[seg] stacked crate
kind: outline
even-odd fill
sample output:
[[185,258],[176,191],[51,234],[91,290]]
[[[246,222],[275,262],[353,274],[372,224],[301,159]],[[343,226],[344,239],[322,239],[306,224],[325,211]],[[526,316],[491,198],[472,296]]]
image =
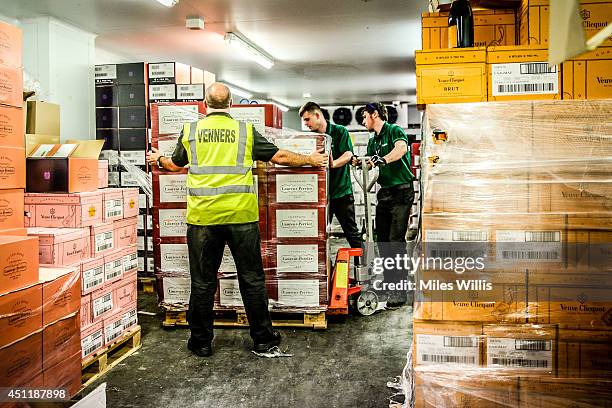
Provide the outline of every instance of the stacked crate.
[[[612,188],[610,168],[612,126],[607,119],[612,113],[610,101],[523,101],[510,103],[433,105],[427,107],[428,130],[424,141],[423,220],[423,256],[455,259],[468,257],[480,258],[482,268],[472,261],[470,271],[436,266],[418,270],[416,282],[420,286],[415,303],[413,337],[414,395],[416,407],[487,406],[594,406],[611,398],[612,372],[610,363],[612,331],[609,317],[612,313],[612,298],[610,244],[612,237]],[[459,289],[459,282],[469,282],[468,288]],[[478,127],[465,118],[478,118]]]
[[201,69],[177,62],[158,62],[148,64],[149,98],[149,103],[170,102],[186,102],[203,101],[205,97],[205,88],[215,82],[215,75]]

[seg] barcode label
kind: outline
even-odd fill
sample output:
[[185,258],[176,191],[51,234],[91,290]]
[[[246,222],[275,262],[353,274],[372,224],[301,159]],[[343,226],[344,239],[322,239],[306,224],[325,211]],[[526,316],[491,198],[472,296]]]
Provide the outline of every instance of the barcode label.
[[503,250],[501,251],[502,259],[521,260],[554,260],[559,259],[559,253],[556,251],[522,251],[518,250],[514,251]]
[[104,331],[105,329],[105,337],[106,343],[109,343],[119,337],[123,332],[123,324],[122,319],[121,319],[112,323],[111,325],[105,326]]
[[425,230],[425,241],[434,242],[486,242],[488,239],[488,231],[482,230],[459,231],[449,230]]
[[543,340],[528,340],[517,339],[515,342],[515,350],[538,351],[547,351],[551,350],[551,341]]
[[560,242],[560,238],[561,234],[560,231],[526,231],[526,235],[525,242]]
[[149,77],[153,79],[158,78],[174,77],[174,63],[159,63],[157,64],[149,64]]
[[106,65],[95,65],[95,80],[111,80],[117,78],[117,74],[116,65],[112,64]]
[[93,305],[94,319],[102,315],[113,308],[112,296],[112,292],[93,300]]
[[115,260],[105,263],[105,277],[107,281],[109,281],[118,276],[122,275],[123,273],[123,260],[124,259],[120,258],[116,260]]
[[524,63],[520,64],[520,70],[521,74],[536,74],[553,73],[557,73],[557,66],[551,66],[547,63],[539,62],[537,63]]
[[556,83],[536,83],[534,84],[512,84],[498,85],[498,94],[503,94],[540,93],[557,93],[553,92],[556,88]]
[[480,241],[486,241],[488,236],[487,231],[453,231],[453,241],[469,242]]
[[514,95],[555,94],[559,92],[559,75],[557,66],[550,66],[545,62],[532,62],[526,63],[491,64],[491,85],[493,96]]
[[153,100],[160,99],[174,99],[176,94],[175,85],[149,85],[149,99]]
[[431,257],[438,258],[460,258],[477,257],[485,255],[483,250],[454,250],[446,249],[448,250],[435,249],[431,249],[427,251],[427,255]]
[[518,358],[492,358],[492,365],[499,365],[508,367],[527,368],[548,368],[548,360],[533,360]]
[[468,356],[446,355],[426,354],[421,355],[421,360],[426,363],[428,362],[435,363],[450,363],[467,364],[474,365],[476,362],[474,357]]
[[102,284],[104,280],[104,272],[103,265],[99,267],[90,269],[83,272],[83,287],[87,290]]
[[122,318],[123,330],[125,330],[137,324],[138,321],[137,316],[137,311],[138,310],[134,309],[128,312],[129,313],[124,314]]
[[86,357],[102,347],[104,345],[103,340],[103,332],[101,328],[100,330],[93,333],[82,340],[82,357]]
[[121,199],[117,199],[113,200],[108,200],[105,202],[105,206],[106,218],[123,217],[123,200]]
[[444,336],[444,347],[479,347],[475,337],[459,336]]
[[181,96],[184,97],[191,97],[195,96],[195,93],[187,92],[186,93],[182,93]]
[[138,258],[137,253],[135,253],[124,256],[123,260],[123,264],[124,272],[127,272],[138,268]]
[[113,248],[114,242],[113,235],[113,231],[110,231],[101,233],[95,235],[95,252],[98,253]]
[[152,74],[154,76],[161,76],[165,74],[165,72],[163,71],[153,71]]

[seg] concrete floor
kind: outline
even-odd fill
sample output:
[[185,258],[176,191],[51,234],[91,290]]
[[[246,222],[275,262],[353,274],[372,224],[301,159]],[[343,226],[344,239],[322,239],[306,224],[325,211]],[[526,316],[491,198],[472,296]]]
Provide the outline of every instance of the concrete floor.
[[[209,408],[224,407],[339,407],[389,407],[388,397],[395,393],[385,385],[402,371],[411,339],[411,307],[404,307],[391,311],[384,311],[368,317],[350,316],[343,322],[331,322],[326,331],[294,329],[282,329],[283,341],[282,349],[293,353],[293,357],[274,359],[259,358],[250,352],[251,344],[247,329],[217,329],[214,343],[215,353],[211,358],[203,359],[193,356],[185,347],[190,332],[186,329],[165,329],[161,327],[160,316],[139,315],[142,332],[142,348],[91,386],[89,392],[103,382],[107,382],[107,406],[112,408],[127,407],[204,407]],[[155,296],[139,294],[139,310],[157,312]]]

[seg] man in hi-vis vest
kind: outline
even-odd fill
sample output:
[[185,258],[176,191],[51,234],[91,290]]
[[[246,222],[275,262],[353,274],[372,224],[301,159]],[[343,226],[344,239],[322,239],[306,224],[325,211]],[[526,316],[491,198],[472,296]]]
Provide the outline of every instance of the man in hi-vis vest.
[[328,156],[319,151],[307,156],[280,149],[268,141],[254,129],[253,124],[235,121],[229,114],[232,101],[230,90],[224,84],[214,83],[206,91],[206,117],[196,122],[185,124],[172,157],[163,157],[154,147],[147,157],[148,162],[168,171],[177,171],[189,164],[189,173],[187,177],[187,236],[191,281],[191,297],[187,316],[191,331],[188,347],[196,356],[205,357],[212,355],[214,297],[217,289],[217,273],[221,263],[225,244],[229,246],[236,265],[240,291],[250,326],[250,333],[254,343],[254,352],[264,352],[280,344],[280,333],[273,329],[269,313],[261,251],[258,221],[259,212],[252,171],[253,161],[257,160],[294,167],[308,165],[318,167],[327,166]]

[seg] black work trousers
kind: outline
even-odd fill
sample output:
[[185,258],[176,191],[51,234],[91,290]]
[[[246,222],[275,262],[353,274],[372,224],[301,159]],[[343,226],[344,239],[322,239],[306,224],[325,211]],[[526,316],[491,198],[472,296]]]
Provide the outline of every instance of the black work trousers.
[[[394,257],[398,254],[403,256],[406,251],[406,235],[408,227],[410,213],[414,198],[414,191],[412,185],[405,184],[381,189],[377,195],[376,220],[376,229],[379,254],[382,257]],[[408,277],[406,271],[390,270],[386,270],[384,274],[384,281],[397,283]]]
[[356,223],[354,200],[353,193],[342,197],[331,199],[329,206],[329,220],[330,224],[334,215],[336,216],[341,226],[349,245],[353,248],[362,248],[363,239]]
[[251,223],[205,226],[188,225],[187,234],[191,280],[191,292],[189,308],[187,315],[193,341],[200,345],[208,345],[212,342],[214,317],[213,310],[215,294],[217,289],[217,274],[222,260],[225,244],[229,246],[236,265],[240,291],[250,326],[250,335],[255,343],[264,343],[273,340],[272,324],[269,312],[262,258],[258,222]]

